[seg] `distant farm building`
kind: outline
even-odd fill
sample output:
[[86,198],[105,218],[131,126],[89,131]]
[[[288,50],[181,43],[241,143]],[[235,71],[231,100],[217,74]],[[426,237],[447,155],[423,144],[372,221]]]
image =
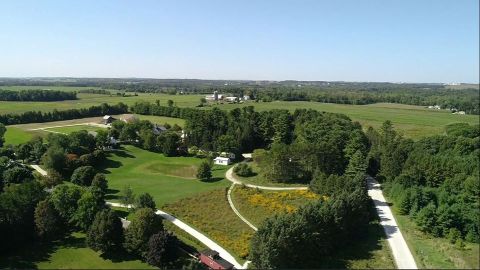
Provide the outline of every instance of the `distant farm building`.
[[131,114],[125,114],[120,117],[120,120],[126,123],[132,123],[138,121],[138,119],[135,115]]
[[229,97],[225,97],[225,100],[229,102],[234,102],[238,101],[238,98],[234,96],[227,96]]
[[229,165],[231,162],[230,158],[224,157],[217,157],[214,159],[214,163],[218,165]]
[[216,91],[214,91],[213,95],[208,95],[204,98],[208,101],[216,101],[221,100],[225,97],[221,94],[220,94]]
[[208,249],[206,250],[200,251],[199,258],[202,263],[207,266],[211,269],[217,270],[226,269],[234,269],[234,266],[230,263],[221,257],[220,258],[219,253],[213,250]]
[[106,125],[110,124],[117,119],[115,119],[115,118],[109,115],[105,115],[103,118],[103,123]]

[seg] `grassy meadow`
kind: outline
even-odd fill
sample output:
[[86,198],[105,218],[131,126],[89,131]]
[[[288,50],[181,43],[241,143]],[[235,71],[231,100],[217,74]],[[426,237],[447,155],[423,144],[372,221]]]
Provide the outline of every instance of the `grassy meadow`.
[[251,162],[247,162],[247,163],[252,169],[253,175],[246,177],[240,176],[234,173],[235,178],[236,178],[244,183],[262,186],[287,187],[291,187],[304,186],[308,184],[308,183],[303,184],[299,183],[279,183],[271,181],[267,179],[263,176],[259,167],[257,163],[253,161]]
[[74,126],[68,126],[52,128],[46,128],[45,131],[50,132],[54,132],[58,133],[69,134],[73,132],[84,130],[89,131],[87,132],[91,131],[95,132],[102,129],[102,128],[97,126],[83,125],[76,125]]
[[110,190],[109,199],[115,200],[125,186],[130,186],[136,195],[147,192],[154,197],[158,207],[162,207],[166,203],[170,203],[186,197],[192,196],[200,192],[228,186],[229,182],[223,178],[227,167],[215,166],[212,171],[213,177],[210,181],[202,181],[195,179],[196,171],[197,166],[202,162],[202,159],[191,157],[166,157],[162,154],[150,152],[127,144],[124,149],[108,153],[107,160],[103,166],[103,171],[106,175]]

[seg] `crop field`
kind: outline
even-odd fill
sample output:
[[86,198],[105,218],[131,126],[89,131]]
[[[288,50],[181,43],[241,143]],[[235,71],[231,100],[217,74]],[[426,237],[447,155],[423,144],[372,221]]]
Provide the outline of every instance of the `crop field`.
[[[6,145],[10,144],[15,145],[27,142],[33,138],[34,134],[34,132],[29,132],[23,129],[17,127],[9,126],[8,125],[5,135],[5,143]],[[38,133],[42,133],[40,132],[36,132],[38,136]]]
[[224,177],[227,167],[215,166],[212,170],[213,178],[209,181],[202,181],[195,179],[196,169],[203,159],[192,157],[166,157],[162,154],[150,152],[133,146],[127,145],[123,150],[113,151],[108,154],[108,158],[103,167],[103,171],[106,175],[111,193],[108,199],[116,199],[122,189],[126,186],[130,186],[136,195],[147,192],[154,197],[158,207],[195,194],[201,192],[223,187],[227,187],[229,183]]
[[127,254],[119,254],[114,257],[106,258],[86,246],[84,233],[73,233],[64,239],[57,241],[52,244],[44,244],[38,242],[31,246],[24,248],[21,252],[14,255],[4,254],[0,255],[0,268],[5,269],[17,269],[21,268],[26,269],[153,269],[155,268],[143,262],[136,258],[133,258]]

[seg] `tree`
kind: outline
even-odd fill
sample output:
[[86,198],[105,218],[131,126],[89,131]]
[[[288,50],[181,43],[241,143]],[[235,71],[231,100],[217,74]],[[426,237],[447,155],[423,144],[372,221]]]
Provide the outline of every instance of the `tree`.
[[207,102],[207,100],[203,97],[201,98],[200,99],[200,106],[203,107]]
[[52,169],[58,172],[63,173],[65,168],[66,162],[66,158],[65,153],[63,148],[56,146],[50,146],[42,158],[42,164],[48,169]]
[[62,183],[63,182],[63,178],[61,174],[56,171],[52,169],[50,169],[47,171],[47,175],[42,176],[40,177],[40,181],[44,187],[51,188]]
[[177,154],[177,150],[180,138],[177,133],[171,132],[167,132],[161,135],[164,139],[163,138],[162,148],[162,152],[163,152],[165,156],[176,156]]
[[91,166],[81,166],[74,170],[73,175],[72,173],[71,179],[72,183],[83,186],[90,186],[96,173],[94,168]]
[[30,170],[24,167],[17,166],[12,168],[8,169],[3,172],[3,180],[5,185],[13,183],[21,183],[30,181],[34,178]]
[[120,199],[123,205],[124,205],[130,209],[135,202],[135,195],[133,192],[133,191],[130,186],[124,186]]
[[238,140],[236,140],[233,136],[229,135],[223,135],[219,137],[215,143],[216,147],[216,150],[220,152],[234,153],[238,153],[239,151],[239,145]]
[[98,204],[98,201],[90,191],[85,191],[77,202],[77,208],[73,217],[77,226],[78,226],[84,230],[88,230],[94,219],[96,214],[103,206]]
[[177,240],[175,236],[166,230],[162,230],[157,233],[152,235],[149,239],[148,244],[147,251],[145,255],[145,258],[148,263],[155,266],[160,267],[165,263],[173,260],[176,256],[176,248]]
[[365,157],[361,150],[357,150],[351,157],[349,161],[349,163],[345,171],[345,175],[350,177],[352,178],[356,176],[358,174],[365,174],[367,166]]
[[58,238],[61,234],[63,225],[60,217],[57,211],[54,207],[52,203],[47,200],[43,200],[38,203],[35,209],[34,218],[36,231],[39,237],[46,239]]
[[92,183],[90,187],[90,189],[92,193],[99,203],[103,203],[105,195],[107,192],[108,188],[108,184],[104,174],[98,173],[94,176]]
[[211,166],[209,162],[205,161],[203,161],[199,166],[196,177],[201,180],[209,180],[212,176],[211,170]]
[[172,107],[174,105],[174,101],[169,99],[167,102],[168,107]]
[[82,195],[83,191],[81,187],[75,185],[65,184],[61,184],[56,187],[53,191],[50,198],[52,203],[59,214],[65,221],[70,221],[75,213],[78,205],[77,203]]
[[91,248],[96,251],[100,251],[106,253],[111,251],[118,250],[121,246],[123,239],[123,230],[121,221],[114,211],[109,208],[106,208],[96,213],[95,218],[87,234],[87,245]]
[[248,177],[253,175],[253,172],[250,166],[247,166],[249,165],[245,163],[241,163],[234,167],[234,172],[238,175],[244,177]]
[[155,211],[156,211],[156,205],[154,200],[152,196],[148,193],[144,193],[137,197],[137,203],[136,207],[139,208],[149,208]]
[[148,241],[150,237],[154,234],[159,232],[163,230],[163,226],[161,217],[155,214],[154,210],[147,208],[141,208],[136,211],[135,215],[125,233],[125,247],[128,251],[141,256],[144,258],[148,249]]
[[0,147],[2,147],[5,141],[4,136],[6,132],[6,128],[4,124],[2,123],[0,123]]

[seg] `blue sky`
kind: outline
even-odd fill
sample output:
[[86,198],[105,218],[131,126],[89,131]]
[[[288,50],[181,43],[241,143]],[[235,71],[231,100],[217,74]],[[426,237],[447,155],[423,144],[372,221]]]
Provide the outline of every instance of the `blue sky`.
[[376,0],[340,0],[336,1],[270,0],[166,1],[125,1],[89,0],[75,1],[33,1],[12,0],[0,2],[0,77],[19,76],[125,77],[278,80],[294,79],[302,80],[389,81],[401,82],[479,82],[479,0]]

